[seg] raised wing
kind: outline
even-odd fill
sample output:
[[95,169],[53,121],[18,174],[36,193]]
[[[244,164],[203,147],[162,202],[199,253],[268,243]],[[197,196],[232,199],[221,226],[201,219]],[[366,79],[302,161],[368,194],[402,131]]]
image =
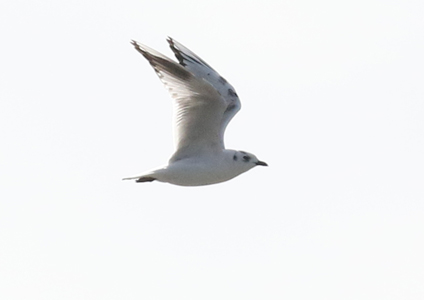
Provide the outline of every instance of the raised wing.
[[223,142],[225,130],[228,124],[234,116],[241,108],[241,104],[235,89],[230,84],[202,59],[183,45],[170,37],[167,40],[179,63],[197,77],[202,78],[210,83],[220,94],[225,100],[227,104],[227,107],[222,118],[220,132],[223,148],[225,143]]
[[[176,147],[176,152],[170,161],[174,161],[204,152],[221,150],[224,146],[223,141],[223,135],[226,126],[234,114],[232,111],[237,111],[241,105],[237,106],[235,102],[239,102],[236,95],[222,95],[222,89],[218,90],[211,82],[191,69],[175,62],[156,51],[148,47],[132,41],[135,48],[148,60],[167,89],[175,101],[174,114],[174,136]],[[216,74],[210,67],[198,60],[197,55],[196,60],[203,66]]]

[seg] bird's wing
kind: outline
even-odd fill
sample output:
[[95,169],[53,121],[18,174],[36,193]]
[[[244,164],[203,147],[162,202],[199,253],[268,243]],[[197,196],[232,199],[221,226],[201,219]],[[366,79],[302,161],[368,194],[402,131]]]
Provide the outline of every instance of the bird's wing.
[[[213,81],[198,75],[193,69],[177,63],[156,51],[148,47],[132,41],[134,46],[149,62],[171,95],[174,100],[174,135],[176,147],[176,151],[171,160],[174,161],[187,157],[209,151],[214,151],[224,149],[223,136],[226,126],[231,118],[240,107],[238,98],[233,90],[226,90],[227,94],[222,95],[222,89],[218,90]],[[205,64],[197,56],[192,58],[211,72],[208,73],[218,74]],[[188,57],[193,57],[190,55],[180,52]],[[222,87],[227,83],[221,83]]]
[[231,84],[230,84],[202,59],[183,45],[170,37],[167,40],[171,49],[174,53],[179,62],[184,68],[188,70],[198,78],[202,78],[211,84],[220,94],[227,106],[221,120],[220,136],[222,143],[222,147],[224,147],[224,135],[226,127],[231,120],[241,108],[241,103],[235,90]]

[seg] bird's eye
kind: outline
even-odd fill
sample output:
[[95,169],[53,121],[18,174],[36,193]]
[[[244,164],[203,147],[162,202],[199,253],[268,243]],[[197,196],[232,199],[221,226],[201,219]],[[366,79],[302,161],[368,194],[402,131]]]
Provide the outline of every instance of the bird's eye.
[[246,155],[245,155],[242,157],[243,161],[248,162],[250,159],[250,157]]

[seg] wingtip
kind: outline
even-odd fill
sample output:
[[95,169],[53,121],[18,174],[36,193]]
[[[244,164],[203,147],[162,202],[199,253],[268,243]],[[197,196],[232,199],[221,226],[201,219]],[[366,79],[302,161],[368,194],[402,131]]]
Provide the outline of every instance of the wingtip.
[[140,51],[141,50],[140,46],[137,41],[133,40],[130,41],[130,42],[135,48],[136,49]]
[[175,47],[174,39],[172,37],[168,36],[166,40],[167,40],[168,43],[171,48]]
[[131,42],[130,42],[138,52],[142,54],[142,55],[146,57],[146,59],[150,59],[148,57],[148,51],[146,51],[145,46],[140,44],[136,41],[135,40],[131,40]]

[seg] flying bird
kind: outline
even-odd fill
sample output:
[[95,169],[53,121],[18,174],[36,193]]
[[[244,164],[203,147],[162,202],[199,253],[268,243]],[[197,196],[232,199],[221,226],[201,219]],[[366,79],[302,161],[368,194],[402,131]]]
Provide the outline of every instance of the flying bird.
[[225,149],[224,142],[224,133],[228,124],[241,107],[241,103],[235,90],[230,84],[202,59],[187,48],[172,38],[168,38],[167,41],[179,63],[150,48],[135,41],[131,42],[135,49],[143,55],[153,68],[174,100],[174,139],[176,151],[169,160],[167,165],[140,175],[123,179],[132,179],[138,182],[147,182],[158,181],[183,186],[199,186],[220,183],[231,179],[257,166],[268,166],[265,162],[261,161],[254,155],[248,152]]

